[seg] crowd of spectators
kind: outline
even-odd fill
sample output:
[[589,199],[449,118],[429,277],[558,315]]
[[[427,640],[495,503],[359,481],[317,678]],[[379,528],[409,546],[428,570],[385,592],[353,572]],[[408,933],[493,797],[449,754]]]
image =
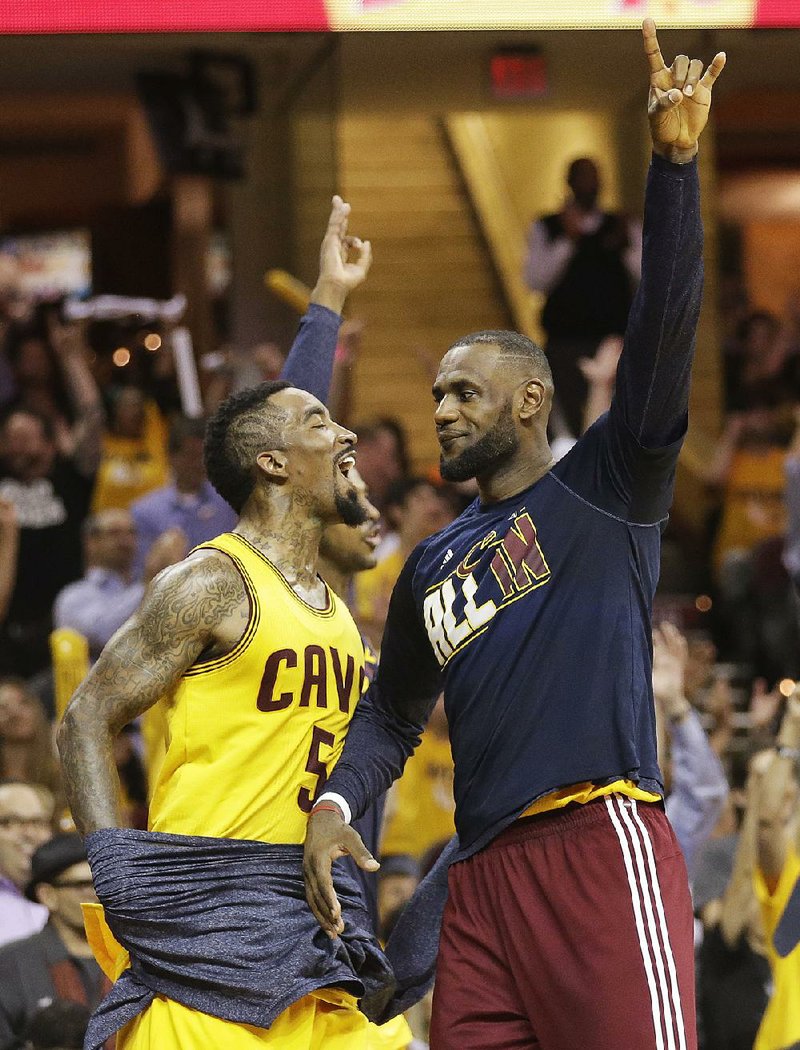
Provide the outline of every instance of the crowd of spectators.
[[[51,632],[68,629],[83,637],[91,661],[138,604],[149,580],[197,545],[235,526],[235,515],[210,486],[202,464],[203,420],[182,415],[166,330],[161,330],[157,354],[142,349],[128,367],[115,366],[92,327],[63,324],[56,309],[15,299],[0,308],[0,1050],[29,1046],[80,1046],[80,1032],[107,984],[89,952],[77,904],[94,899],[85,854],[66,811],[52,739],[56,708]],[[800,1040],[800,992],[800,950],[780,961],[770,943],[775,924],[798,873],[799,642],[795,586],[800,584],[800,303],[793,299],[780,319],[739,299],[725,316],[724,364],[725,420],[718,447],[708,453],[705,480],[713,506],[695,595],[661,595],[662,620],[654,635],[654,682],[660,750],[669,792],[667,808],[687,863],[695,901],[700,1035],[704,1050],[774,1050]],[[622,217],[598,209],[598,169],[585,159],[570,167],[568,205],[532,227],[527,271],[530,282],[548,295],[548,353],[567,373],[560,416],[554,416],[553,450],[560,457],[610,404],[629,298],[638,277],[639,230]],[[345,595],[367,640],[378,649],[393,582],[415,544],[451,521],[474,495],[469,486],[445,486],[434,468],[413,472],[402,422],[392,418],[352,419],[349,381],[364,332],[354,323],[343,329],[332,392],[331,412],[358,432],[358,467],[380,516],[376,567],[347,574]],[[415,755],[387,801],[378,900],[381,935],[387,937],[404,905],[453,832],[453,771],[444,706],[440,700]],[[158,752],[144,727],[130,726],[119,737],[116,756],[131,826],[146,827],[148,781]],[[578,296],[598,265],[607,275],[614,312],[570,330],[570,296]],[[202,384],[207,410],[244,380],[226,359]],[[277,375],[283,356],[270,344],[249,355],[247,381]],[[425,1006],[414,1019],[415,1033],[425,1036]]]

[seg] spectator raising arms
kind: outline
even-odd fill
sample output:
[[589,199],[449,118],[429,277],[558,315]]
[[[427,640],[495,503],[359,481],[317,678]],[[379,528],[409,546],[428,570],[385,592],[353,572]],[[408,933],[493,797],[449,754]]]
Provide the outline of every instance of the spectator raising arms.
[[19,547],[16,576],[5,621],[0,627],[0,672],[30,676],[49,667],[48,637],[51,629],[51,607],[58,591],[81,574],[81,524],[88,511],[94,475],[99,459],[103,415],[99,392],[87,365],[84,348],[76,329],[60,329],[55,349],[71,395],[75,417],[70,455],[61,454],[51,418],[29,409],[12,409],[0,426],[0,498],[14,506],[19,530]]

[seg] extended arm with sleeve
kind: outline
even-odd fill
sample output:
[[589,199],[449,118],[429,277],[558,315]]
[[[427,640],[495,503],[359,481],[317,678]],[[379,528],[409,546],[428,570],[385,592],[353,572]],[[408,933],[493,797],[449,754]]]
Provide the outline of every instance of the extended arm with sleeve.
[[671,504],[675,465],[687,424],[690,378],[703,285],[702,237],[697,159],[680,166],[654,154],[648,175],[643,230],[642,278],[633,301],[617,373],[615,393],[609,413],[594,424],[555,471],[564,482],[592,504],[626,520],[641,524],[655,523],[665,517]]
[[696,159],[685,165],[676,165],[654,154],[648,177],[643,232],[642,280],[633,301],[618,369],[614,408],[642,447],[653,450],[670,444],[685,434],[691,371],[702,292],[703,271],[699,184]]
[[280,378],[316,396],[325,405],[328,400],[341,317],[326,307],[312,303],[302,320],[297,334],[280,374]]
[[350,726],[342,755],[326,785],[326,791],[341,795],[349,804],[354,817],[360,816],[372,801],[379,797],[402,772],[406,761],[418,744],[426,721],[441,690],[441,674],[417,610],[412,590],[413,574],[425,546],[420,546],[408,559],[392,593],[381,649],[380,663],[375,680],[359,703]]

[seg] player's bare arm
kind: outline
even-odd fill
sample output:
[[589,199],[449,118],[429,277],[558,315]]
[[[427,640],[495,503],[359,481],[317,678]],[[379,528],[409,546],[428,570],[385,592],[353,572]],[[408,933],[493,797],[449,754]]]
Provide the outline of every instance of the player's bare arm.
[[648,114],[654,151],[676,163],[686,163],[697,153],[699,137],[706,125],[710,109],[712,87],[725,65],[726,57],[724,52],[718,53],[704,73],[702,59],[690,59],[685,55],[678,55],[670,67],[666,66],[657,38],[656,26],[652,19],[646,19],[643,24],[643,40],[650,71]]
[[78,830],[84,836],[98,829],[122,825],[119,804],[120,785],[113,757],[113,740],[121,729],[171,691],[185,671],[201,656],[213,658],[233,649],[243,634],[250,614],[247,596],[240,574],[224,554],[202,551],[163,571],[149,586],[138,610],[113,637],[70,702],[57,735],[69,804]]

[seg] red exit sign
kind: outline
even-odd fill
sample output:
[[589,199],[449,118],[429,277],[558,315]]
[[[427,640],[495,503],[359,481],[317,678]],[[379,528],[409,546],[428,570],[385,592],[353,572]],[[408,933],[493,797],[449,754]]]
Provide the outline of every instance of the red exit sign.
[[519,100],[539,98],[547,94],[548,88],[546,62],[543,54],[539,50],[527,49],[525,50],[505,50],[494,53],[490,61],[490,75],[492,94],[495,99],[512,99]]

